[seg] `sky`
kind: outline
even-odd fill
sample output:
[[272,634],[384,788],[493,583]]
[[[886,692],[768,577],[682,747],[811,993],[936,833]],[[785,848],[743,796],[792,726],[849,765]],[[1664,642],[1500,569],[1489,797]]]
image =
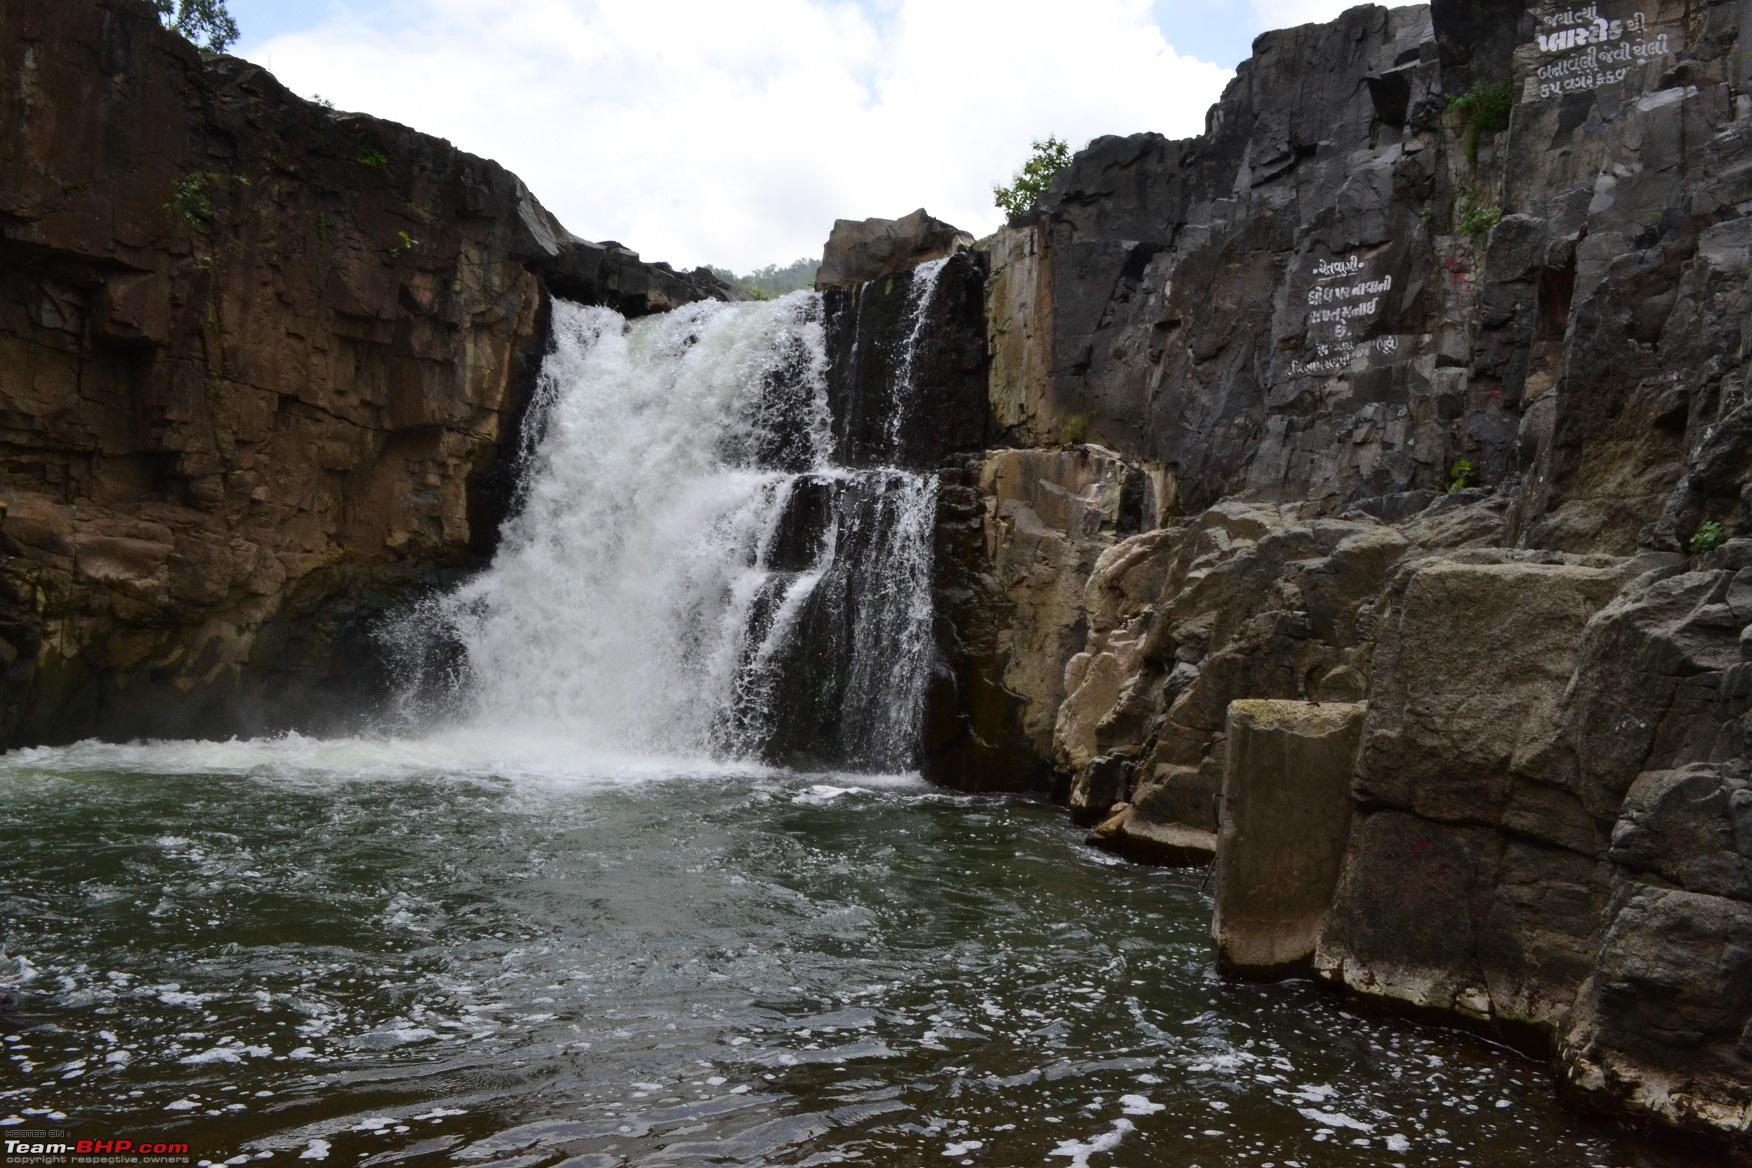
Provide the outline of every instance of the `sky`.
[[1077,148],[1098,135],[1156,131],[1175,138],[1201,133],[1207,111],[1260,31],[1336,16],[1350,0],[308,0],[227,0],[243,34],[233,52],[262,64],[299,94],[407,124],[509,167],[577,236],[621,241],[645,257],[687,267],[711,262],[741,271],[819,254],[835,218],[896,217],[920,207],[979,236],[1001,225],[990,188],[1009,181],[1037,139],[1053,133]]

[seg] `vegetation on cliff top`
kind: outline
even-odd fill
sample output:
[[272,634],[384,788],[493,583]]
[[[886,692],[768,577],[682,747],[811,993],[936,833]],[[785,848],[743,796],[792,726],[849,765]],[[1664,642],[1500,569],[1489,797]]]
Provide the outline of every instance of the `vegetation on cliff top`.
[[178,33],[196,45],[213,52],[222,52],[236,41],[240,35],[238,25],[226,8],[225,0],[151,0],[166,27]]
[[727,268],[710,264],[709,270],[731,287],[744,292],[757,300],[772,299],[790,292],[812,287],[820,262],[818,258],[802,257],[785,266],[770,264],[743,275],[739,275]]
[[994,186],[994,204],[1012,218],[1032,209],[1040,196],[1046,191],[1054,176],[1070,164],[1071,152],[1067,144],[1052,135],[1046,139],[1033,141],[1033,154],[1016,175],[1010,186]]

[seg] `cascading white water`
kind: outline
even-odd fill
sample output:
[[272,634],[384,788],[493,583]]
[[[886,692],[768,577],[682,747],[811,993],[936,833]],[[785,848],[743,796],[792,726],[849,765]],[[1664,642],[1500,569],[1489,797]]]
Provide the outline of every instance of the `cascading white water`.
[[917,364],[918,350],[929,319],[929,310],[943,271],[950,261],[948,256],[920,264],[913,273],[907,308],[907,335],[902,346],[894,377],[893,404],[886,429],[890,453],[899,451],[910,406],[919,389]]
[[[428,658],[434,642],[457,649],[452,714],[484,727],[564,735],[589,751],[758,757],[782,737],[790,754],[860,769],[899,770],[913,766],[929,647],[933,477],[891,470],[849,471],[832,465],[821,303],[811,292],[764,304],[699,304],[629,323],[613,310],[555,303],[552,347],[532,406],[518,507],[490,569],[401,622],[395,633],[410,660]],[[785,716],[812,724],[779,734],[774,722]],[[813,525],[795,520],[807,503],[821,513]]]

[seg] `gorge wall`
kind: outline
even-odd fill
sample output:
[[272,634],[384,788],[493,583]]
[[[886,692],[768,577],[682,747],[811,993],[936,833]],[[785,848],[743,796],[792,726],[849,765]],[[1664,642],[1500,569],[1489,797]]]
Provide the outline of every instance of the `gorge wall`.
[[[1577,1100],[1742,1142],[1752,1121],[1752,538],[1752,411],[1745,394],[1752,281],[1752,0],[1616,0],[1579,7],[1445,0],[1262,36],[1198,139],[1100,138],[1080,153],[1033,212],[977,244],[923,215],[836,230],[821,280],[835,464],[936,474],[935,655],[925,710],[924,769],[938,783],[1059,796],[1106,847],[1150,861],[1218,863],[1219,950],[1236,973],[1315,975],[1348,992],[1465,1020],[1553,1054]],[[380,693],[365,634],[383,610],[483,563],[506,505],[553,295],[639,314],[725,293],[721,285],[569,236],[506,171],[403,127],[306,103],[247,62],[202,56],[162,30],[142,0],[23,1],[0,10],[0,551],[0,743],[307,727]],[[1294,881],[1294,919],[1270,919],[1272,879]],[[824,514],[836,487],[799,491]]]
[[[1265,35],[1195,140],[1145,134],[1091,142],[1031,213],[985,241],[989,427],[1013,445],[946,461],[938,545],[940,667],[928,715],[927,773],[949,785],[1057,794],[1103,846],[1153,862],[1218,862],[1218,944],[1236,972],[1312,974],[1355,995],[1457,1018],[1552,1055],[1575,1100],[1746,1143],[1752,1118],[1752,539],[1752,409],[1746,399],[1752,248],[1752,3],[1624,0],[1587,5],[1467,4],[1354,9],[1335,22]],[[1297,919],[1266,921],[1272,871]],[[1307,788],[1299,799],[1254,798],[1287,782]],[[1335,790],[1343,805],[1307,810]]]
[[0,742],[62,741],[87,735],[225,733],[317,724],[381,691],[367,629],[387,606],[482,562],[508,500],[521,411],[545,344],[549,294],[639,314],[726,292],[710,275],[643,263],[625,247],[576,240],[504,169],[401,126],[304,101],[247,61],[203,55],[166,30],[142,0],[20,1],[0,9],[0,445],[5,514],[0,519]]

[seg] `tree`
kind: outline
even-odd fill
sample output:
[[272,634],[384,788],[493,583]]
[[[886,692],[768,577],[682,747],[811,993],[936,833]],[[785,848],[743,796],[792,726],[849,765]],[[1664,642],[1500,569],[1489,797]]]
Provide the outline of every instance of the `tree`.
[[1045,140],[1036,140],[1032,143],[1033,155],[1015,176],[1012,185],[993,187],[995,205],[1004,210],[1012,218],[1031,210],[1057,173],[1070,164],[1071,152],[1067,144],[1052,135]]
[[239,38],[238,25],[226,9],[225,0],[151,0],[165,26],[183,36],[192,43],[213,52],[222,52]]
[[819,258],[801,258],[786,266],[770,264],[741,276],[729,269],[716,265],[708,265],[711,271],[727,284],[749,294],[756,299],[772,299],[793,291],[812,287],[815,273],[821,262]]

